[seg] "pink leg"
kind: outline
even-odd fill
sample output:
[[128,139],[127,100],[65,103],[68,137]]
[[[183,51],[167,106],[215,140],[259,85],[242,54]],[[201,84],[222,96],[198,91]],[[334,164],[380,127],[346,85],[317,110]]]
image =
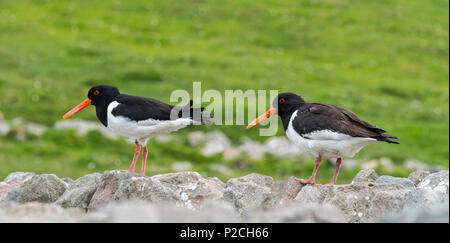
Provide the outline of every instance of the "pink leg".
[[331,182],[322,186],[326,187],[330,186],[335,185],[339,172],[339,171],[341,167],[342,162],[342,158],[338,158],[336,162],[336,169]]
[[144,146],[143,149],[143,155],[142,168],[140,173],[143,175],[145,175],[146,169],[146,164],[148,152],[147,146]]
[[138,159],[141,147],[139,143],[136,140],[135,145],[135,151],[134,155],[133,160],[128,170],[126,171],[130,172],[134,172],[137,159]]
[[305,184],[315,184],[315,180],[316,174],[320,165],[322,158],[320,154],[316,159],[315,162],[316,163],[315,167],[311,176],[308,180],[298,179],[297,179],[300,183]]

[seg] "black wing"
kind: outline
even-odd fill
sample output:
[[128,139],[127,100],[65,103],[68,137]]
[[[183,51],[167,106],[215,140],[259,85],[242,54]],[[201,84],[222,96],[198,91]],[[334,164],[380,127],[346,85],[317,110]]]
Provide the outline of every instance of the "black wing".
[[150,119],[165,120],[170,120],[170,112],[174,106],[170,105],[154,99],[123,94],[118,95],[115,100],[120,104],[111,111],[114,116],[123,116],[133,120],[138,121]]
[[349,135],[353,137],[364,137],[373,138],[382,141],[397,143],[386,138],[397,138],[390,135],[384,134],[386,131],[377,127],[370,123],[361,119],[354,113],[346,109],[337,106],[317,103],[308,103],[298,109],[297,116],[293,121],[293,127],[299,134],[304,135],[316,131],[325,130],[329,130],[340,133]]

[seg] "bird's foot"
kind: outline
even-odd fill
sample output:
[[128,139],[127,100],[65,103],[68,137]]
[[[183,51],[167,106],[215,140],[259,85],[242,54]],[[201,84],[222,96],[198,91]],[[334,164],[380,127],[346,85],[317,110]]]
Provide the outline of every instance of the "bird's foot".
[[142,171],[139,173],[145,176],[145,171]]
[[130,168],[125,171],[129,172],[135,172],[135,169],[134,168]]
[[302,184],[309,184],[314,185],[315,183],[315,179],[311,178],[310,178],[307,180],[302,179],[298,178],[296,178],[294,179]]

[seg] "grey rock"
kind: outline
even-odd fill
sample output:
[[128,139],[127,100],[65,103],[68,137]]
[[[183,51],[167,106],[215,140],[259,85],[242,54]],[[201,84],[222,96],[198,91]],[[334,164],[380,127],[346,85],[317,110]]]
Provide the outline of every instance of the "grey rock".
[[6,135],[10,132],[11,128],[11,127],[8,122],[4,121],[1,121],[0,119],[0,135],[4,136]]
[[209,167],[210,170],[213,171],[217,172],[221,174],[230,176],[234,173],[233,172],[231,169],[224,165],[220,164],[211,164]]
[[440,192],[444,193],[448,195],[449,193],[449,171],[447,170],[445,171],[441,171],[431,174],[428,176],[424,178],[422,182],[418,184],[417,188],[431,189],[431,190]]
[[297,195],[294,200],[295,202],[302,203],[322,203],[327,195],[330,189],[329,187],[325,187],[312,185],[307,185],[302,188],[302,189]]
[[376,222],[383,223],[449,223],[449,208],[448,203],[444,204],[436,205],[430,208],[422,208],[424,207],[416,208],[407,208],[398,213],[386,215],[377,219]]
[[225,184],[218,179],[219,178],[207,178],[206,179],[202,178],[196,182],[192,184],[188,184],[180,187],[180,198],[186,207],[187,206],[189,208],[194,207],[198,208],[201,203],[206,200],[210,200],[223,201],[225,188]]
[[23,183],[20,187],[17,200],[18,202],[22,203],[35,201],[47,203],[54,202],[64,193],[67,188],[67,184],[53,174],[42,174],[40,175],[35,175],[31,178]]
[[206,138],[206,134],[202,131],[197,131],[189,133],[188,137],[188,141],[190,145],[191,146],[195,147],[199,146],[205,142]]
[[201,154],[205,156],[211,156],[220,153],[224,152],[227,148],[231,146],[231,142],[230,141],[226,135],[219,131],[215,131],[213,132],[207,133],[205,137],[205,145],[201,151]]
[[114,194],[114,200],[118,201],[119,200],[129,199],[144,200],[152,202],[169,202],[174,203],[180,201],[180,197],[178,193],[173,190],[169,187],[165,185],[158,180],[152,178],[144,177],[133,177],[131,178],[127,178],[120,181],[119,186],[117,190]]
[[369,184],[373,184],[379,176],[378,175],[373,169],[364,169],[366,170],[361,170],[354,178],[352,181],[352,184],[363,184],[361,185]]
[[172,163],[171,168],[172,166],[172,170],[179,172],[185,171],[189,171],[192,170],[192,164],[190,162],[186,161],[179,161],[181,162],[176,162]]
[[301,152],[297,146],[284,137],[271,137],[264,143],[263,147],[264,147],[262,151],[266,151],[272,155],[277,158],[287,158],[294,159],[300,155],[301,155]]
[[104,136],[110,138],[115,138],[118,136],[117,135],[113,133],[101,124],[97,122],[88,121],[77,119],[71,119],[67,120],[60,120],[55,123],[54,126],[55,129],[64,130],[74,130],[76,131],[78,135],[82,136],[86,135],[89,131],[94,130],[99,132]]
[[78,179],[69,184],[68,188],[60,198],[55,203],[60,206],[65,208],[69,207],[74,208],[79,208],[87,211],[88,204],[89,206],[90,201],[96,190],[99,182],[100,182],[101,174],[97,173],[89,174]]
[[431,172],[423,170],[419,170],[412,172],[408,177],[408,179],[412,181],[416,187],[420,182],[422,182],[424,178],[425,178],[432,173]]
[[339,209],[334,206],[330,205],[310,204],[296,204],[292,203],[286,205],[282,207],[276,207],[272,209],[265,211],[259,210],[251,213],[248,217],[249,219],[244,221],[248,221],[252,223],[260,222],[279,223],[336,223],[347,222],[347,219],[343,213]]
[[18,199],[19,192],[20,188],[20,186],[16,186],[12,188],[8,193],[6,199],[6,201],[17,201]]
[[34,176],[34,172],[13,172],[15,173],[10,173],[5,179],[3,182],[0,182],[0,202],[5,201],[16,201],[18,197],[18,191],[23,182],[29,179]]
[[156,175],[151,177],[151,178],[159,181],[165,183],[176,185],[190,183],[194,183],[198,181],[201,177],[200,173],[194,172],[179,172],[175,173],[171,173]]
[[105,206],[114,200],[116,191],[117,191],[120,185],[121,181],[136,178],[143,177],[143,175],[130,172],[123,171],[117,170],[111,171],[105,171],[102,175],[99,182],[96,190],[90,201],[87,210],[92,211]]
[[408,169],[413,170],[423,170],[432,172],[436,172],[443,169],[441,166],[433,166],[417,160],[413,159],[409,159],[404,162],[403,166]]
[[253,141],[245,137],[242,137],[241,140],[241,144],[238,149],[242,152],[244,153],[252,159],[262,159],[265,153],[265,150],[263,145],[259,143]]
[[295,177],[291,177],[287,180],[274,182],[271,193],[271,199],[268,201],[267,206],[270,207],[278,205],[281,205],[289,203],[295,199],[297,195],[302,189],[305,185],[306,184],[299,183],[296,179]]
[[375,184],[388,183],[394,183],[399,184],[403,186],[407,189],[413,189],[415,188],[414,183],[410,180],[406,178],[402,178],[385,175],[382,176],[376,179]]
[[230,179],[226,184],[226,187],[224,195],[224,200],[231,203],[235,206],[239,213],[244,214],[249,210],[252,210],[263,206],[265,202],[270,200],[272,198],[271,195],[272,187],[274,182],[272,178],[267,176],[262,175],[253,173],[243,177],[235,178]]
[[232,147],[227,147],[223,152],[223,153],[222,157],[224,161],[230,161],[239,158],[241,154],[239,149]]
[[35,173],[33,172],[12,172],[14,173],[10,173],[5,179],[4,182],[6,183],[10,183],[14,181],[21,181],[23,182],[29,179],[35,175]]

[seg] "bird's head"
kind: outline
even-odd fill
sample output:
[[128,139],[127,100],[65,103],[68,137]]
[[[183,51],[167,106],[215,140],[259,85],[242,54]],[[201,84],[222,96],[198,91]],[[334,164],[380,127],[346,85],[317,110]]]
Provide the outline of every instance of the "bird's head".
[[115,87],[107,85],[99,85],[91,88],[88,93],[88,98],[86,99],[81,103],[65,114],[63,117],[65,119],[75,114],[85,108],[91,104],[95,106],[108,102],[118,95],[120,94],[118,89]]
[[272,115],[276,114],[282,117],[286,116],[291,114],[303,104],[305,103],[302,97],[293,93],[288,92],[282,93],[276,96],[273,101],[271,108],[248,125],[247,128],[250,128],[255,126]]

